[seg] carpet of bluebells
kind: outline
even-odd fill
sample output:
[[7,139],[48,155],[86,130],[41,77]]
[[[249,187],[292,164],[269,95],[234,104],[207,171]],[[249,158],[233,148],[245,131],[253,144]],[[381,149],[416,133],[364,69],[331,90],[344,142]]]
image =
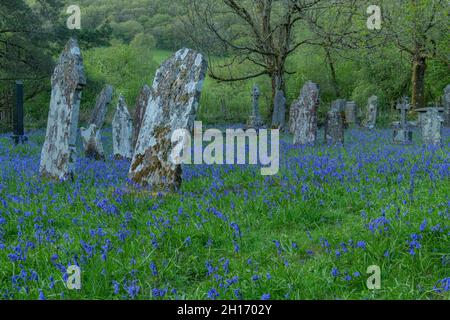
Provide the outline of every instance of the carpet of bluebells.
[[[281,169],[277,176],[260,176],[260,168],[253,166],[186,166],[183,170],[183,185],[178,193],[162,195],[131,188],[127,176],[129,162],[108,158],[106,162],[92,161],[80,156],[76,162],[76,182],[56,182],[38,177],[40,153],[44,138],[44,131],[29,133],[29,144],[13,147],[8,135],[0,135],[0,299],[450,299],[450,130],[444,130],[444,148],[423,147],[418,131],[413,146],[391,145],[391,129],[369,130],[351,129],[346,132],[346,147],[293,146],[290,137],[283,137],[281,144]],[[70,290],[66,287],[67,267],[76,264],[81,268],[82,289]],[[377,265],[381,270],[381,290],[367,289],[367,267]],[[111,152],[111,135],[106,131],[103,137],[106,151]]]

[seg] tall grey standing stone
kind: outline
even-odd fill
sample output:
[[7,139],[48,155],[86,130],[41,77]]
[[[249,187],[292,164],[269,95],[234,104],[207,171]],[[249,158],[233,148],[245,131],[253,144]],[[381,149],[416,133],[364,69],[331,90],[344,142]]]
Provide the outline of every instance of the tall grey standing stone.
[[319,87],[314,83],[309,81],[303,86],[298,100],[293,102],[290,109],[289,126],[290,132],[294,134],[294,144],[314,144],[317,137],[317,111],[319,104]]
[[132,120],[126,104],[125,99],[122,95],[120,95],[116,111],[112,122],[113,144],[113,154],[116,159],[132,159],[133,154],[132,145],[132,130],[133,132]]
[[259,88],[257,84],[255,84],[252,89],[251,95],[252,97],[252,113],[249,119],[248,123],[248,127],[253,128],[259,128],[263,125],[260,114],[259,105],[259,100],[261,93]]
[[184,48],[175,53],[172,57],[165,61],[157,71],[151,90],[150,97],[142,124],[129,173],[129,178],[144,187],[150,187],[154,190],[162,190],[166,189],[177,190],[181,184],[182,172],[181,165],[172,159],[172,151],[177,144],[172,143],[172,133],[176,130],[188,130],[192,134],[195,118],[199,103],[201,92],[207,69],[207,63],[202,54],[190,49]]
[[429,108],[423,119],[421,123],[422,135],[424,144],[428,145],[437,146],[441,147],[442,143],[442,124],[443,120],[436,108]]
[[444,112],[444,126],[446,127],[450,127],[450,84],[446,86],[446,87],[444,90],[443,102]]
[[108,108],[111,103],[113,96],[113,87],[110,85],[106,85],[97,98],[95,107],[91,116],[90,124],[95,124],[99,131],[103,126],[108,109]]
[[328,145],[344,145],[344,121],[342,113],[339,109],[335,107],[330,110],[327,115],[327,119],[325,129],[325,140]]
[[272,119],[272,127],[277,128],[284,129],[285,125],[286,103],[286,99],[283,91],[281,90],[277,90],[275,95],[274,102],[274,107]]
[[144,85],[140,92],[140,93],[137,99],[136,104],[134,115],[134,119],[133,137],[132,141],[133,151],[136,146],[143,119],[145,114],[147,105],[150,98],[150,96],[151,90],[149,86],[145,85]]
[[409,99],[407,97],[403,97],[401,102],[397,103],[396,109],[401,112],[401,118],[399,122],[394,123],[393,142],[397,144],[412,144],[412,134],[411,125],[407,121],[406,116],[406,112],[411,108],[409,103]]
[[113,86],[107,85],[101,92],[97,98],[95,107],[91,116],[90,124],[88,128],[86,129],[82,127],[80,128],[82,141],[85,152],[86,157],[97,160],[104,160],[105,156],[103,147],[101,139],[101,129],[103,126],[107,112],[113,96]]
[[369,129],[374,129],[376,125],[377,116],[378,104],[378,97],[374,95],[368,99],[368,102],[366,110],[366,117],[365,121],[364,126]]
[[76,143],[81,92],[86,83],[82,56],[76,39],[70,39],[66,45],[64,50],[60,57],[51,79],[52,89],[45,142],[42,150],[39,171],[41,175],[52,178],[62,180],[73,179],[76,154]]

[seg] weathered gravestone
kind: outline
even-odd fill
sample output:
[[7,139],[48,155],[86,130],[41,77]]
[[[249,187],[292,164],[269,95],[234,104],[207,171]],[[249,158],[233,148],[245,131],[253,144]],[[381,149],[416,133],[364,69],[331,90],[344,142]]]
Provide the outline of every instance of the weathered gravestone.
[[327,119],[325,129],[325,140],[328,145],[344,145],[344,120],[343,115],[341,111],[342,105],[342,101],[338,100],[333,102],[333,106],[327,115]]
[[345,122],[350,125],[354,125],[356,123],[357,113],[357,106],[355,102],[353,101],[347,101],[345,107]]
[[444,126],[446,127],[450,127],[450,84],[446,86],[446,87],[444,90],[443,102],[444,112]]
[[80,128],[81,132],[81,136],[82,142],[86,157],[97,160],[104,160],[105,156],[103,146],[101,140],[101,132],[95,124],[91,124],[87,129],[83,128],[84,127]]
[[132,134],[133,130],[132,119],[128,110],[124,97],[120,94],[117,107],[112,123],[113,145],[113,154],[116,159],[127,159],[131,160],[133,155],[132,142]]
[[39,170],[41,175],[62,180],[73,178],[76,153],[76,143],[81,92],[86,83],[82,57],[77,41],[74,39],[70,39],[60,57],[51,80],[52,85],[52,89],[46,136],[41,155],[40,168]]
[[443,120],[436,108],[429,108],[422,121],[421,122],[422,135],[424,144],[428,145],[437,146],[442,146],[442,124]]
[[272,119],[272,126],[273,128],[277,128],[284,129],[285,125],[286,103],[286,99],[283,91],[281,90],[277,90],[275,95],[274,102],[274,107]]
[[107,85],[101,92],[97,98],[95,107],[91,116],[90,124],[88,128],[86,129],[82,127],[80,128],[82,141],[86,156],[93,159],[100,160],[104,160],[105,158],[103,146],[102,144],[100,131],[103,126],[107,112],[109,106],[112,100],[113,92],[113,86]]
[[172,133],[176,130],[187,130],[192,133],[193,125],[198,107],[201,92],[207,69],[207,63],[202,54],[190,49],[183,48],[173,56],[163,63],[156,73],[137,143],[129,173],[129,177],[136,183],[153,188],[153,190],[162,190],[167,189],[176,190],[180,187],[182,174],[181,165],[172,159],[172,151],[175,146],[172,142]]
[[376,125],[377,116],[378,102],[378,97],[374,95],[368,99],[368,102],[366,110],[366,117],[365,121],[364,126],[369,129],[374,129]]
[[289,130],[294,136],[294,144],[314,144],[317,137],[317,111],[319,104],[319,87],[314,83],[309,81],[303,86],[298,100],[293,102],[290,109],[289,126]]
[[261,119],[259,108],[259,102],[260,94],[261,96],[260,90],[257,84],[256,83],[253,87],[251,95],[252,97],[252,113],[249,119],[248,123],[248,127],[253,128],[260,128],[263,124],[262,120]]
[[133,151],[136,146],[143,119],[145,114],[147,105],[150,98],[150,94],[151,90],[149,86],[145,85],[144,85],[140,92],[140,93],[137,99],[136,104],[134,115],[134,121],[133,136],[132,143]]
[[401,102],[397,103],[396,109],[400,111],[401,115],[401,118],[399,122],[395,122],[394,125],[393,142],[397,144],[412,144],[412,134],[411,125],[407,121],[406,117],[406,113],[410,108],[409,100],[407,97],[403,97]]

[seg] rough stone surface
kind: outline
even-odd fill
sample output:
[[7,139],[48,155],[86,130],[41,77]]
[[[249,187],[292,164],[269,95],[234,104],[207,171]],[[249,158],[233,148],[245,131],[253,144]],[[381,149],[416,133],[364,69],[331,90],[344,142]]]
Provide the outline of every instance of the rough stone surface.
[[140,93],[137,99],[136,104],[133,121],[134,125],[133,132],[133,137],[132,141],[133,151],[136,146],[143,119],[145,114],[151,91],[150,87],[146,85],[144,85],[140,92]]
[[450,83],[444,90],[443,102],[444,112],[444,126],[446,127],[450,127]]
[[277,90],[276,93],[274,100],[274,107],[272,119],[272,126],[273,128],[277,128],[284,129],[285,125],[286,103],[286,99],[283,91],[281,90]]
[[79,109],[82,89],[86,83],[82,58],[79,46],[75,39],[70,39],[66,45],[64,50],[60,57],[51,79],[52,89],[45,142],[42,150],[39,171],[41,175],[56,179],[65,180],[73,178],[76,153],[76,143],[79,114]]
[[86,156],[89,158],[97,160],[104,160],[105,156],[103,146],[101,140],[101,133],[95,124],[91,124],[87,129],[81,127],[81,137]]
[[369,98],[366,110],[366,117],[364,125],[365,127],[370,129],[374,129],[376,125],[377,116],[378,104],[378,97],[374,95]]
[[181,166],[171,159],[171,154],[175,145],[171,142],[172,133],[177,129],[193,131],[193,125],[197,111],[202,88],[207,69],[207,62],[201,54],[193,50],[184,48],[175,53],[172,57],[165,61],[156,73],[137,143],[129,173],[129,177],[136,183],[154,190],[176,190],[180,187],[182,171]]
[[112,100],[114,88],[110,85],[106,85],[97,98],[95,107],[91,116],[90,124],[95,124],[99,131],[103,126],[108,109],[109,106]]
[[328,145],[344,145],[344,121],[341,110],[340,112],[338,108],[332,108],[327,115],[327,119],[325,129],[325,140]]
[[353,101],[347,101],[345,107],[345,117],[346,123],[352,125],[356,123],[357,121],[357,106],[355,102]]
[[263,126],[263,122],[261,119],[259,108],[259,102],[260,94],[261,96],[260,90],[257,84],[255,84],[252,89],[251,95],[252,97],[252,113],[249,119],[247,127],[256,129],[261,127]]
[[317,137],[317,111],[319,104],[319,87],[314,83],[309,81],[303,86],[298,100],[293,102],[290,109],[289,126],[289,130],[294,136],[294,144],[314,144]]
[[423,141],[425,145],[442,146],[442,124],[443,120],[436,108],[429,108],[429,109],[423,119],[421,125]]
[[401,102],[398,103],[396,109],[401,112],[401,118],[399,122],[394,122],[393,142],[397,144],[412,144],[412,132],[411,127],[406,118],[406,113],[410,108],[409,101],[407,97],[403,97]]
[[133,132],[132,120],[126,104],[125,99],[122,95],[120,95],[115,115],[112,122],[113,142],[113,154],[116,159],[131,159],[133,154],[132,145],[132,130]]

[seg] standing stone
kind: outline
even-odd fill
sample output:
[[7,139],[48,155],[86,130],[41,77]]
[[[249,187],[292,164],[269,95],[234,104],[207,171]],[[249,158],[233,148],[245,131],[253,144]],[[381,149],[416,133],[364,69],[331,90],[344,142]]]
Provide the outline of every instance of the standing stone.
[[73,179],[76,154],[76,142],[81,92],[86,83],[82,58],[79,46],[75,39],[70,39],[60,57],[51,80],[52,89],[46,136],[41,155],[40,167],[39,171],[41,175],[57,179],[64,180],[71,178]]
[[129,177],[136,183],[153,188],[153,190],[162,190],[166,189],[177,190],[181,184],[182,171],[181,165],[172,159],[172,151],[176,144],[171,142],[172,134],[177,129],[190,131],[192,133],[200,96],[207,69],[207,63],[202,54],[190,49],[184,48],[175,53],[172,57],[165,61],[157,71],[151,90],[150,98],[145,113],[129,173]]
[[319,104],[319,88],[314,82],[309,81],[303,86],[298,100],[293,102],[290,111],[290,122],[289,126],[290,132],[294,134],[294,144],[314,144],[317,137],[317,111]]
[[93,111],[88,129],[82,127],[80,128],[82,141],[85,152],[86,157],[97,160],[104,160],[105,156],[103,147],[101,139],[101,129],[104,123],[108,108],[112,100],[113,92],[113,86],[107,85],[101,92],[97,98],[95,107]]
[[426,145],[438,146],[442,146],[442,124],[443,120],[436,108],[429,108],[421,123],[422,133],[423,140]]
[[253,87],[251,95],[252,97],[252,113],[248,122],[248,127],[253,128],[260,128],[263,124],[260,115],[259,106],[259,102],[260,94],[261,96],[260,90],[257,84],[256,83]]
[[150,96],[151,90],[149,86],[145,85],[144,85],[137,99],[136,104],[134,115],[134,121],[133,136],[132,143],[133,151],[136,146],[143,119],[145,114],[147,105],[150,98]]
[[412,132],[411,127],[406,118],[406,113],[410,108],[409,100],[407,97],[403,97],[401,102],[397,104],[396,109],[401,112],[401,121],[394,123],[394,127],[393,142],[397,144],[412,144]]
[[344,121],[341,110],[340,112],[338,108],[332,108],[327,115],[327,119],[325,129],[325,140],[328,145],[344,145]]
[[345,119],[347,124],[352,125],[356,124],[357,111],[357,106],[355,102],[353,101],[347,101],[345,107]]
[[108,109],[109,106],[112,100],[114,88],[110,85],[106,85],[97,98],[95,106],[91,117],[90,124],[95,124],[99,131],[103,126]]
[[100,160],[105,160],[105,156],[103,146],[101,142],[101,132],[95,124],[91,124],[87,129],[81,127],[81,137],[86,156],[91,159]]
[[285,125],[286,102],[286,99],[283,91],[281,90],[277,90],[275,96],[274,103],[274,107],[272,119],[272,126],[273,128],[277,128],[284,129]]
[[450,127],[450,83],[444,90],[443,102],[444,112],[444,126],[446,127]]
[[120,95],[116,111],[112,121],[113,143],[113,154],[116,159],[127,159],[131,160],[133,155],[132,144],[132,130],[133,132],[132,120],[126,104],[125,99],[122,95]]
[[374,95],[368,99],[368,104],[366,110],[366,119],[364,125],[366,128],[370,129],[374,129],[376,125],[377,116],[378,102],[378,97]]

